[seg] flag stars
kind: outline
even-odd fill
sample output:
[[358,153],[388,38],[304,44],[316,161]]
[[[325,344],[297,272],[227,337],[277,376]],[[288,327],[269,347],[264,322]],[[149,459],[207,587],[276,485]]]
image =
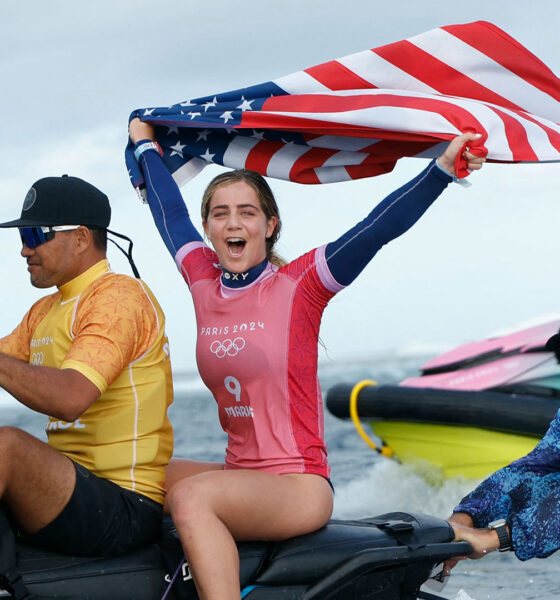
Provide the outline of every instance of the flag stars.
[[258,132],[255,130],[253,130],[251,137],[261,140],[265,139],[264,138],[264,132]]
[[233,111],[226,111],[220,115],[220,118],[224,119],[224,124],[225,124],[230,120],[234,120],[233,113]]
[[241,104],[235,108],[237,108],[242,110],[243,112],[247,110],[252,110],[252,106],[250,105],[255,101],[253,100],[247,101],[244,97],[243,95],[242,97],[242,104]]
[[180,103],[180,106],[185,107],[191,106],[195,106],[196,105],[189,100],[191,99],[189,99],[184,102]]
[[169,135],[172,133],[179,134],[178,127],[174,126],[168,126],[168,130],[167,135]]
[[208,109],[209,108],[211,108],[217,105],[217,100],[215,96],[213,100],[214,101],[209,101],[204,103],[202,106],[204,107],[204,108],[205,113]]
[[199,156],[208,162],[212,162],[212,160],[215,155],[216,154],[212,154],[209,152],[209,148],[207,148],[205,153]]
[[143,115],[144,116],[151,116],[155,109],[156,108],[151,108],[153,109],[145,109]]
[[197,142],[201,140],[207,141],[207,139],[208,135],[212,132],[208,129],[206,129],[204,130],[198,131],[198,133],[196,141]]
[[174,146],[170,146],[170,148],[173,152],[169,156],[173,156],[176,154],[183,158],[183,154],[182,152],[186,144],[181,144],[179,140]]
[[191,120],[193,120],[197,117],[201,116],[201,113],[199,112],[192,112],[192,111],[186,114],[189,116],[190,116]]

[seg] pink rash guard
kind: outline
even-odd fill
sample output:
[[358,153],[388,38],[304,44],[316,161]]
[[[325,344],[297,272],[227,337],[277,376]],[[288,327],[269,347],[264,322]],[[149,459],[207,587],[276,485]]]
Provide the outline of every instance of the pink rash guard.
[[[141,156],[149,206],[161,237],[176,262],[192,293],[198,325],[197,358],[201,376],[217,400],[221,424],[228,435],[226,466],[231,469],[238,468],[258,469],[275,473],[312,473],[328,477],[329,471],[323,433],[322,399],[317,376],[317,343],[322,313],[328,302],[335,294],[353,281],[383,246],[406,231],[421,217],[453,178],[433,160],[424,171],[376,205],[368,216],[334,241],[302,256],[288,265],[278,268],[265,261],[241,274],[228,272],[219,268],[217,255],[203,243],[200,235],[193,225],[176,183],[156,150],[148,148]],[[137,147],[149,140],[139,140]]]
[[317,373],[317,345],[322,314],[329,300],[344,287],[334,280],[326,264],[324,246],[307,253],[285,266],[279,268],[269,263],[259,277],[250,285],[235,289],[225,287],[221,282],[222,272],[218,265],[217,255],[202,242],[192,242],[183,246],[176,254],[176,262],[191,291],[194,303],[198,327],[197,346],[197,363],[202,378],[218,402],[220,423],[227,434],[226,469],[256,469],[276,473],[311,473],[329,477],[329,469],[323,433],[323,404]]

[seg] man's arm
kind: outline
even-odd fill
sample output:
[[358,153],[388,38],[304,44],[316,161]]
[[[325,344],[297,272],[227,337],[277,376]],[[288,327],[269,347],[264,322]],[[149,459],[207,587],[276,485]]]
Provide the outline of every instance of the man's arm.
[[472,524],[476,527],[486,527],[490,521],[500,518],[509,518],[512,513],[512,501],[515,495],[527,501],[530,496],[526,490],[531,488],[540,480],[547,481],[546,476],[560,471],[560,410],[551,423],[549,428],[543,438],[531,452],[492,474],[483,481],[454,508],[454,513],[466,513],[472,517]]
[[31,365],[19,359],[0,353],[0,386],[8,392],[23,404],[36,411],[68,422],[72,422],[79,418],[100,395],[100,390],[83,375],[74,369],[60,369],[49,367]]

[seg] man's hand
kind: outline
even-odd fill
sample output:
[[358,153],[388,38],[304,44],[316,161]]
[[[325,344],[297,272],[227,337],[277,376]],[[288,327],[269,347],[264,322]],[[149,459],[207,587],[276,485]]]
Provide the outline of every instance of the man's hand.
[[472,518],[469,514],[461,512],[456,512],[451,515],[447,520],[450,524],[456,523],[470,528],[474,527],[474,523]]
[[447,520],[453,528],[455,536],[454,541],[465,541],[470,543],[473,549],[473,553],[467,556],[449,558],[444,563],[443,571],[444,575],[449,575],[451,569],[455,567],[458,562],[467,558],[474,559],[478,559],[482,558],[491,552],[498,549],[500,544],[497,532],[492,529],[478,528],[474,528],[472,519],[467,513],[455,513]]
[[468,148],[463,152],[462,156],[465,160],[469,171],[477,170],[481,169],[486,159],[482,157],[477,156],[469,151],[468,143],[479,139],[482,135],[469,132],[454,138],[449,144],[443,155],[438,158],[439,164],[453,176],[457,176],[455,168],[455,162],[458,154],[466,143]]
[[495,530],[483,528],[479,529],[465,526],[452,522],[451,524],[455,533],[455,537],[454,541],[465,541],[470,543],[473,549],[473,553],[467,556],[468,558],[475,559],[483,558],[487,554],[498,549],[500,544],[498,535]]

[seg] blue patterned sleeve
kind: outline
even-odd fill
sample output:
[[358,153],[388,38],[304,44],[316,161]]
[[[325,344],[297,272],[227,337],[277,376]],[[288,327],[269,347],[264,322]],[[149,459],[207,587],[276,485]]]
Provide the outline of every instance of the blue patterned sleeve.
[[[140,158],[140,165],[143,171],[147,195],[147,200],[156,226],[169,252],[174,258],[178,250],[187,243],[203,239],[192,223],[189,214],[178,187],[157,151],[151,149],[144,152]],[[136,144],[136,148],[143,143],[150,140],[141,140]]]
[[419,219],[454,178],[443,170],[434,160],[420,174],[403,186],[392,193],[377,205],[366,218],[326,247],[325,254],[329,270],[336,281],[341,285],[349,285],[361,272],[372,259],[382,246],[406,232]]
[[536,557],[545,557],[560,548],[560,410],[542,440],[530,453],[491,475],[461,501],[454,511],[466,513],[472,516],[475,527],[486,527],[490,521],[504,517],[509,524],[515,553],[519,559],[524,560]]

